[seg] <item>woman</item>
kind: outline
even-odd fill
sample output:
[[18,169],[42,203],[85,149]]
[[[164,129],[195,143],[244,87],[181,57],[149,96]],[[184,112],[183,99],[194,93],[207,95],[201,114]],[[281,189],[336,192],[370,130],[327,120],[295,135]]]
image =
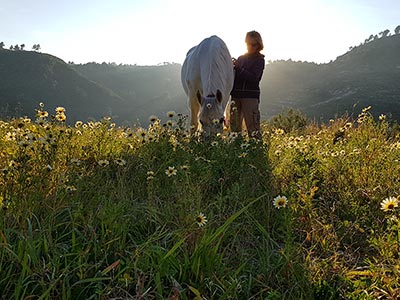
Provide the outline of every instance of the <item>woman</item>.
[[261,80],[265,64],[264,55],[259,52],[263,49],[263,44],[261,36],[257,31],[251,31],[246,34],[245,41],[247,45],[247,53],[241,56],[237,60],[233,59],[235,73],[235,77],[233,89],[231,93],[232,99],[231,108],[230,125],[232,131],[241,132],[243,120],[244,120],[249,136],[261,139],[260,116],[259,104],[260,100],[260,89],[259,84]]

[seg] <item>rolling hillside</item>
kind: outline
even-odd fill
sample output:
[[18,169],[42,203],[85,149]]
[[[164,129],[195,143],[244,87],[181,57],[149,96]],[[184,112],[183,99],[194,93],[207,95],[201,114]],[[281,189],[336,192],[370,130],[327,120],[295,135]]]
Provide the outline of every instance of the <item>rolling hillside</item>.
[[324,120],[345,113],[359,112],[361,108],[371,105],[375,114],[391,114],[393,118],[400,120],[400,55],[400,35],[395,35],[382,38],[357,47],[328,64],[319,65],[310,63],[283,61],[274,62],[266,66],[262,84],[263,96],[262,109],[270,115],[277,113],[286,107],[294,107],[301,110],[309,116]]
[[[188,114],[186,100],[180,80],[180,64],[173,63],[155,66],[140,66],[90,63],[84,64],[68,64],[51,55],[27,51],[0,50],[0,116],[30,115],[41,100],[49,110],[57,106],[65,106],[69,120],[99,118],[105,115],[112,115],[117,123],[138,123],[147,124],[149,116],[154,114],[162,118],[168,110]],[[262,91],[261,110],[263,119],[269,118],[289,108],[297,108],[311,118],[322,121],[346,113],[357,116],[362,108],[371,105],[374,115],[386,114],[400,121],[400,35],[396,34],[369,41],[340,56],[334,61],[327,64],[287,61],[276,61],[267,63],[261,85]]]
[[5,117],[24,115],[33,116],[34,109],[38,107],[39,102],[44,102],[50,114],[54,108],[58,106],[62,106],[66,108],[67,114],[70,121],[81,119],[93,118],[97,119],[105,115],[118,115],[125,107],[125,100],[112,91],[80,75],[68,65],[58,58],[50,55],[29,51],[12,51],[11,50],[0,50],[0,116]]

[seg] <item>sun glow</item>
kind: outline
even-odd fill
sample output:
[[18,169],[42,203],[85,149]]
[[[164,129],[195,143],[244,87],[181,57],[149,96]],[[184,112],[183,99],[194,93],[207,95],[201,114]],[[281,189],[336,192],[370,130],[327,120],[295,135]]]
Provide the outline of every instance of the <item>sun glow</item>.
[[[48,34],[45,38],[54,41],[47,51],[56,54],[65,60],[77,62],[101,61],[134,64],[156,64],[164,62],[182,63],[189,49],[211,35],[217,35],[224,40],[230,50],[231,56],[236,58],[247,51],[244,40],[247,32],[253,30],[260,32],[265,46],[262,52],[267,60],[286,59],[326,62],[344,53],[358,40],[357,36],[365,38],[353,15],[336,4],[328,3],[321,0],[306,0],[302,1],[286,0],[275,1],[267,0],[257,0],[251,3],[251,13],[243,12],[243,2],[223,0],[219,1],[205,0],[200,4],[196,2],[195,11],[190,4],[191,0],[171,0],[169,1],[150,1],[136,9],[133,4],[125,4],[126,9],[116,11],[80,24],[73,35],[67,31]],[[96,49],[92,51],[82,51],[82,49]],[[43,34],[35,39],[40,40]]]

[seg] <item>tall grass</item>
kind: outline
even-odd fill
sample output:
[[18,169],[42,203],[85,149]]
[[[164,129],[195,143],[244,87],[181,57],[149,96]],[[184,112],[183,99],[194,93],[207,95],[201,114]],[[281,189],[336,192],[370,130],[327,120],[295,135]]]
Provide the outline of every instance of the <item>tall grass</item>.
[[[382,204],[383,199],[399,195],[399,172],[400,140],[386,120],[374,121],[366,108],[354,121],[342,119],[333,120],[329,126],[310,125],[298,131],[286,132],[274,125],[264,124],[262,142],[228,132],[203,142],[187,135],[184,116],[169,114],[171,118],[164,124],[154,117],[147,128],[115,126],[109,118],[94,122],[65,125],[65,111],[60,108],[50,117],[42,104],[38,109],[38,117],[34,121],[24,118],[0,122],[1,211],[0,216],[0,290],[4,299],[378,299],[396,299],[399,295],[399,278],[398,249],[400,234],[396,200],[390,200],[391,206]],[[287,205],[272,204],[278,195],[287,197]]]

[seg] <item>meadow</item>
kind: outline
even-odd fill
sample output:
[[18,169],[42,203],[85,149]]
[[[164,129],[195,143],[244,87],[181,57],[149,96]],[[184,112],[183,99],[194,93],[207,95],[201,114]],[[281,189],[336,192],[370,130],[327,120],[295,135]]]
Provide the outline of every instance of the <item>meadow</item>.
[[52,113],[40,102],[35,120],[24,118],[0,121],[0,290],[2,299],[283,299],[400,299],[400,265],[399,258],[400,224],[398,205],[400,198],[400,130],[383,116],[373,119],[369,108],[364,108],[356,118],[339,117],[328,124],[307,123],[299,125],[294,117],[282,115],[271,122],[264,122],[262,142],[227,131],[207,141],[200,141],[187,133],[186,117],[169,111],[165,124],[156,116],[150,117],[148,127],[119,127],[109,118],[66,126],[67,112],[60,106]]

